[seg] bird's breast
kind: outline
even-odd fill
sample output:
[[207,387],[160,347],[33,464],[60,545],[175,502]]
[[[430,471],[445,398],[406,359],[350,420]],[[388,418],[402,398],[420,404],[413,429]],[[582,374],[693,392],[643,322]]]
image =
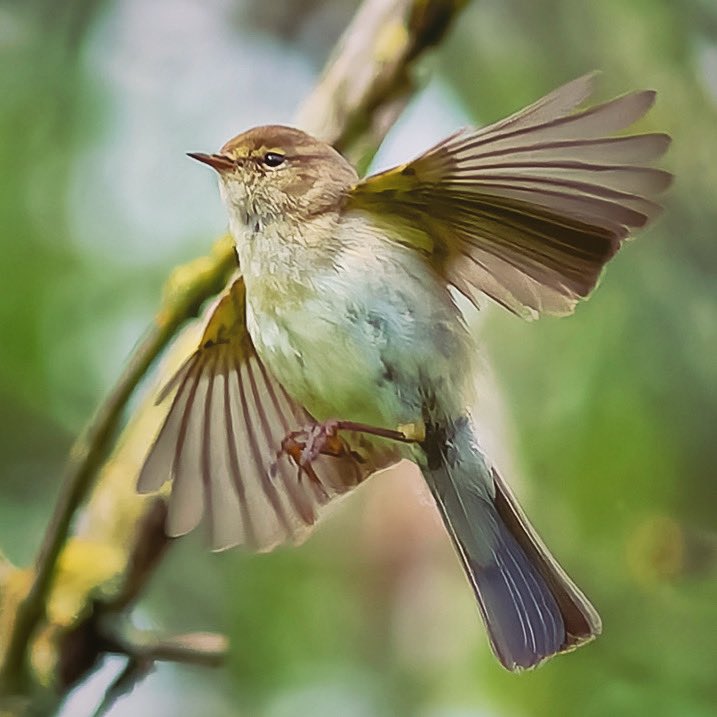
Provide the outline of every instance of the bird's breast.
[[428,394],[457,391],[466,370],[469,341],[462,320],[446,289],[435,279],[419,255],[404,248],[376,241],[372,234],[364,241],[354,232],[352,242],[338,239],[333,248],[332,262],[327,266],[314,262],[309,273],[296,272],[307,263],[301,259],[279,276],[266,273],[247,277],[247,317],[249,330],[260,357],[289,393],[319,419],[340,418],[382,425],[393,425],[420,420],[422,406]]

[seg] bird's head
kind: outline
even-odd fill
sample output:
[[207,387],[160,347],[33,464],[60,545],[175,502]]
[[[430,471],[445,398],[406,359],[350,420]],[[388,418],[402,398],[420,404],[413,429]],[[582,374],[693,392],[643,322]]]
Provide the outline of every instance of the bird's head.
[[285,126],[271,125],[251,129],[231,139],[216,154],[190,153],[189,156],[210,166],[219,173],[221,194],[233,220],[245,225],[262,224],[275,220],[305,220],[340,206],[348,190],[357,180],[356,170],[332,147],[299,130]]

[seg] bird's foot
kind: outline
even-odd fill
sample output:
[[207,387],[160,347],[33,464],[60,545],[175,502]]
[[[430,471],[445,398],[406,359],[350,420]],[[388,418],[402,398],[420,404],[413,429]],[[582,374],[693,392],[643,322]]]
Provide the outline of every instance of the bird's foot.
[[277,458],[287,454],[297,466],[299,481],[304,473],[313,482],[323,489],[322,484],[314,469],[312,464],[320,455],[324,455],[337,458],[348,457],[359,463],[364,463],[364,458],[357,452],[352,450],[344,438],[339,435],[340,430],[366,434],[400,442],[409,443],[420,440],[408,431],[387,429],[357,422],[336,420],[314,423],[301,430],[289,433],[283,440]]

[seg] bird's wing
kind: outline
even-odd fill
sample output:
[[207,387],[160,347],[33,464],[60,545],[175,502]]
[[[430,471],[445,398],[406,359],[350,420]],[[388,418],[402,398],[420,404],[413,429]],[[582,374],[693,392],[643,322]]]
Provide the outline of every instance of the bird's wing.
[[322,483],[321,487],[304,475],[299,479],[297,469],[287,456],[277,457],[284,436],[313,422],[311,416],[291,398],[258,358],[245,324],[245,285],[241,277],[233,281],[210,313],[199,347],[161,390],[156,401],[168,404],[167,416],[144,462],[138,481],[138,491],[144,493],[158,490],[166,481],[173,480],[166,531],[174,537],[191,531],[206,514],[213,548],[222,549],[239,543],[262,552],[288,540],[299,541],[317,520],[319,509],[328,501],[354,487],[369,474],[391,462],[386,455],[362,451],[363,463],[348,457],[336,458],[319,456],[312,465]]
[[661,210],[654,200],[671,182],[671,174],[649,165],[668,149],[669,136],[656,133],[612,136],[642,118],[654,102],[654,91],[637,91],[577,112],[575,108],[591,95],[594,75],[587,75],[566,84],[521,111],[483,129],[459,131],[411,162],[364,179],[351,190],[346,211],[359,211],[393,231],[399,240],[425,252],[447,281],[475,303],[481,291],[515,313],[530,318],[542,313],[566,314],[594,288],[602,268],[632,231],[643,227]]

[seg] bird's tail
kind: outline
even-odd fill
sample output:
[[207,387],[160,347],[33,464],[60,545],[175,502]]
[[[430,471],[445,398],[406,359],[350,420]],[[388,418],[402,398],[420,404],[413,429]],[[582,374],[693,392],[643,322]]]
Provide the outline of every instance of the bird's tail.
[[494,652],[503,665],[511,671],[532,668],[553,655],[571,650],[595,637],[602,629],[598,613],[551,555],[534,530],[507,486],[494,469],[489,466],[474,441],[469,421],[464,418],[453,423],[449,429],[430,427],[423,445],[422,470],[475,592]]

